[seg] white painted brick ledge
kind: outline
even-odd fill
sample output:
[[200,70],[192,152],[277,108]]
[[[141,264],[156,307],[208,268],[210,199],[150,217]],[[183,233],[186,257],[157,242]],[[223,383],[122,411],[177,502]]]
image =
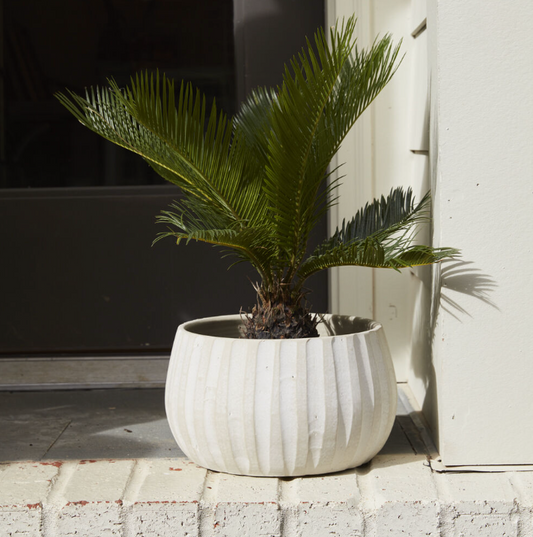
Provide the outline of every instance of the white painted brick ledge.
[[379,455],[366,467],[333,475],[287,479],[238,477],[207,471],[184,459],[157,459],[0,463],[0,537],[126,536],[183,537],[235,536],[242,537],[371,537],[399,536],[486,537],[533,537],[533,472],[438,474],[431,471],[425,457],[410,455]]

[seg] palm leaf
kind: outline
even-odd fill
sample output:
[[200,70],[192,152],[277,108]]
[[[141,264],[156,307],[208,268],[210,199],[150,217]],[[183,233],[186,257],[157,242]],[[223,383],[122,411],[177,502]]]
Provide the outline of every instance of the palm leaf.
[[224,212],[236,221],[243,220],[255,213],[259,184],[245,177],[246,155],[239,140],[234,138],[232,124],[222,113],[218,113],[214,103],[208,115],[203,96],[189,85],[182,84],[176,100],[173,82],[163,77],[146,74],[138,75],[126,90],[121,90],[112,80],[109,88],[92,90],[83,98],[72,93],[67,96],[58,93],[59,100],[86,126],[112,142],[140,155],[159,173],[166,179],[178,185],[186,192],[211,204],[215,211]]
[[416,206],[415,201],[411,187],[405,190],[401,187],[392,190],[387,197],[382,197],[366,204],[364,208],[360,209],[349,222],[343,221],[341,228],[337,228],[332,237],[321,247],[326,249],[340,243],[347,244],[351,242],[362,240],[370,236],[379,236],[385,234],[389,236],[401,229],[412,228],[415,224],[429,219],[430,215],[429,211],[430,197],[429,191]]
[[356,21],[352,16],[342,28],[336,27],[331,34],[331,46],[328,46],[324,32],[318,32],[315,37],[315,52],[311,45],[291,62],[292,71],[286,68],[283,84],[272,106],[271,127],[268,150],[269,162],[266,171],[265,190],[276,225],[276,239],[285,255],[287,264],[297,265],[304,254],[310,231],[330,204],[329,191],[326,187],[326,196],[319,197],[320,188],[324,183],[328,166],[350,128],[390,79],[394,71],[398,48],[393,49],[388,36],[378,42],[367,52],[355,52],[355,57],[351,58],[354,43],[353,36]]
[[176,238],[178,244],[184,239],[188,244],[191,240],[209,243],[227,248],[240,259],[250,262],[259,273],[266,284],[270,283],[272,279],[272,265],[276,248],[269,247],[270,237],[268,227],[242,227],[212,212],[209,206],[204,206],[201,201],[184,199],[171,205],[172,210],[164,211],[156,218],[157,222],[167,225],[168,231],[160,232],[154,242],[170,236]]
[[336,266],[345,266],[349,265],[398,269],[405,267],[432,264],[445,258],[457,255],[458,251],[451,248],[434,248],[427,246],[413,245],[416,235],[416,225],[430,218],[429,209],[430,197],[428,192],[417,205],[410,187],[406,192],[402,188],[392,189],[388,196],[375,200],[357,212],[349,222],[343,221],[342,228],[337,228],[332,237],[318,246],[308,259],[302,264],[298,273],[300,284],[312,274],[318,271]]
[[376,40],[368,50],[357,50],[354,37],[355,17],[332,28],[329,45],[324,31],[319,30],[311,42],[286,66],[281,87],[275,90],[260,88],[251,93],[235,118],[229,119],[189,84],[182,83],[177,90],[174,82],[158,74],[141,73],[132,78],[130,85],[122,90],[112,79],[108,88],[89,90],[84,97],[70,93],[57,95],[62,104],[84,125],[110,141],[141,156],[160,175],[181,188],[181,199],[158,217],[156,221],[168,227],[155,240],[171,236],[178,241],[199,241],[221,246],[241,260],[249,261],[262,276],[261,292],[289,289],[302,299],[302,283],[313,273],[333,266],[352,265],[393,268],[432,263],[456,254],[456,250],[413,245],[417,224],[429,217],[429,195],[416,205],[411,191],[398,189],[364,207],[305,259],[310,233],[318,221],[335,202],[334,193],[339,181],[327,182],[330,163],[353,124],[387,84],[397,68],[399,46],[393,47],[390,36]]
[[448,258],[454,258],[459,252],[454,248],[434,248],[427,246],[415,245],[410,247],[394,248],[387,247],[382,243],[370,237],[350,244],[342,244],[321,253],[312,255],[303,263],[298,273],[298,289],[302,286],[304,281],[313,274],[325,269],[342,266],[355,266],[377,268],[386,268],[398,270],[402,268],[432,264]]
[[234,120],[235,127],[240,133],[243,139],[250,157],[256,162],[258,167],[257,172],[263,175],[265,172],[265,167],[268,163],[268,140],[271,132],[270,117],[272,110],[273,102],[277,99],[275,90],[264,88],[258,88],[251,92],[249,96],[244,102]]

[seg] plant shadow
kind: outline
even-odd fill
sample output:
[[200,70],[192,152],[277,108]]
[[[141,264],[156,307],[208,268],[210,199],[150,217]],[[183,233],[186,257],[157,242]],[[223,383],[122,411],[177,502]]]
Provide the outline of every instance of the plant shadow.
[[498,310],[500,310],[491,297],[491,293],[497,288],[497,285],[490,275],[484,273],[479,269],[474,266],[472,261],[456,261],[443,266],[440,272],[441,282],[441,287],[438,294],[439,300],[439,307],[455,318],[460,321],[460,315],[464,315],[471,316],[458,300],[452,299],[448,294],[442,293],[442,290],[448,290],[473,297]]
[[498,286],[497,282],[488,274],[474,265],[472,261],[453,259],[431,267],[424,267],[418,273],[422,283],[419,287],[419,295],[415,301],[411,339],[411,369],[415,383],[420,381],[424,390],[418,389],[418,395],[422,413],[430,423],[435,445],[439,447],[439,413],[435,359],[433,349],[438,333],[437,326],[443,314],[461,324],[473,317],[468,305],[478,300],[488,308],[500,311],[493,295]]

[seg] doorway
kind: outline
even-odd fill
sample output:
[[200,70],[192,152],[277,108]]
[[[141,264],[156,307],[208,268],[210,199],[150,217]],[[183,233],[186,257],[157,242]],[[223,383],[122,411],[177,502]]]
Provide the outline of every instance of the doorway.
[[[177,248],[170,239],[150,247],[157,230],[154,217],[180,195],[176,187],[167,184],[137,157],[99,138],[73,120],[52,95],[67,88],[81,93],[84,87],[104,84],[111,76],[124,85],[135,71],[159,69],[175,79],[188,79],[232,115],[248,91],[259,84],[278,85],[283,65],[324,21],[324,1],[283,2],[272,0],[99,0],[87,2],[24,0],[0,0],[1,13],[2,76],[0,91],[0,231],[3,248],[0,282],[3,305],[0,314],[0,357],[162,356],[169,352],[177,325],[193,318],[234,312],[251,307],[255,298],[249,279],[255,282],[256,275],[241,265],[226,270],[229,264],[215,248],[194,244]],[[314,279],[311,298],[316,310],[327,310],[327,283],[325,274]],[[325,223],[320,233],[325,237]]]

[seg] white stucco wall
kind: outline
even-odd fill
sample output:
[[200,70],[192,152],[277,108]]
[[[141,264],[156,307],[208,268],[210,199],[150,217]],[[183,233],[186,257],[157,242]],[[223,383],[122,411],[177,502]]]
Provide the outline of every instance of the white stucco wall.
[[479,0],[428,0],[428,23],[431,83],[431,130],[430,155],[435,207],[435,243],[462,249],[463,265],[444,265],[442,272],[443,289],[433,346],[433,365],[436,390],[429,393],[434,413],[430,416],[434,430],[438,431],[439,449],[446,465],[533,463],[533,333],[531,321],[533,242],[531,238],[533,223],[533,62],[533,2],[526,0],[507,2]]
[[[533,331],[529,326],[530,303],[533,297],[533,279],[530,275],[533,253],[530,229],[533,223],[533,36],[529,26],[533,20],[533,1],[500,2],[495,0],[327,0],[328,21],[356,12],[363,45],[375,34],[393,31],[395,39],[403,37],[405,57],[401,70],[347,139],[339,157],[353,181],[344,180],[341,202],[332,219],[332,225],[350,215],[369,198],[400,184],[421,192],[431,185],[434,203],[433,245],[452,246],[462,249],[462,262],[447,263],[435,271],[418,269],[399,275],[366,270],[363,274],[346,269],[332,273],[332,310],[372,316],[385,325],[399,381],[407,381],[431,426],[446,465],[533,464]],[[427,14],[427,30],[414,37],[417,29]],[[425,96],[429,86],[430,104],[426,110]]]

